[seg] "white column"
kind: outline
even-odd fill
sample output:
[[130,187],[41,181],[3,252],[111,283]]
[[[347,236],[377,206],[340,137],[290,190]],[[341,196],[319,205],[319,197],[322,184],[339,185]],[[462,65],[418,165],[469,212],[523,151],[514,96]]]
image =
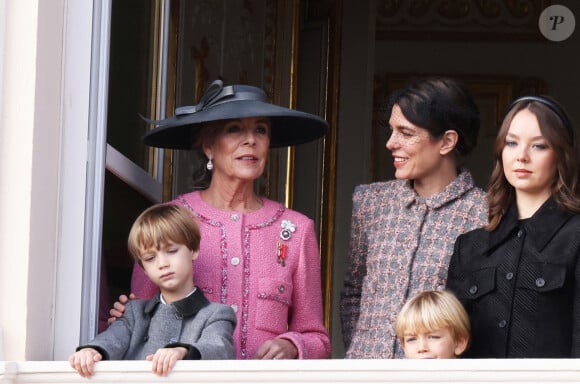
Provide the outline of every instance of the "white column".
[[30,251],[31,202],[32,192],[35,92],[37,56],[38,20],[38,0],[4,0],[2,4],[4,21],[1,83],[0,148],[0,325],[3,329],[4,337],[3,354],[5,359],[24,359],[26,355],[27,326],[29,314],[28,302]]

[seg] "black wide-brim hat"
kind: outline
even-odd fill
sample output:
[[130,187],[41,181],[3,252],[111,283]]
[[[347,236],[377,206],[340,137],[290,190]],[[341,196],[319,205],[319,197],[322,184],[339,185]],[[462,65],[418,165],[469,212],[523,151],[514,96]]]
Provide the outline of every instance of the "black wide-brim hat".
[[270,148],[289,146],[305,143],[322,137],[328,131],[328,123],[318,116],[269,103],[266,94],[261,88],[245,85],[236,85],[224,86],[222,80],[216,80],[210,86],[197,105],[176,108],[175,116],[162,120],[155,120],[143,119],[156,127],[145,134],[143,138],[145,144],[154,147],[178,149],[191,149],[194,142],[195,135],[204,123],[220,120],[253,117],[268,117],[271,121],[271,137]]

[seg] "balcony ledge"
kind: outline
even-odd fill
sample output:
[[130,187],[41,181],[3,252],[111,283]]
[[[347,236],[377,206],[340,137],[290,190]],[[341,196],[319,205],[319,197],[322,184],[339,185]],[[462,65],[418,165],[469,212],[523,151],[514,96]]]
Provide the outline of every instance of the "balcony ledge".
[[[179,361],[170,375],[162,378],[151,373],[150,363],[145,361],[106,361],[96,364],[95,375],[90,379],[90,383],[152,383],[156,382],[177,383],[191,382],[200,383],[379,383],[497,383],[501,382],[534,383],[580,383],[580,362],[573,359],[541,359],[471,360],[467,359],[453,360],[351,360],[334,359],[330,360],[253,361]],[[0,361],[0,383],[88,383],[87,379],[80,377],[69,365],[67,361]]]

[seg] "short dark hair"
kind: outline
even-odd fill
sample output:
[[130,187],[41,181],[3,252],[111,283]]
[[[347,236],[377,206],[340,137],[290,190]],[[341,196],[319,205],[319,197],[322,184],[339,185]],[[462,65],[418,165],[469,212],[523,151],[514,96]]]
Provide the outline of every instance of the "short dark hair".
[[458,135],[458,142],[455,149],[460,156],[468,155],[476,145],[480,126],[479,110],[471,94],[461,82],[449,78],[433,77],[419,80],[414,80],[405,87],[394,92],[390,95],[387,107],[387,112],[390,116],[392,108],[395,104],[399,106],[405,118],[418,127],[426,129],[433,138],[440,138],[448,130],[456,131]]

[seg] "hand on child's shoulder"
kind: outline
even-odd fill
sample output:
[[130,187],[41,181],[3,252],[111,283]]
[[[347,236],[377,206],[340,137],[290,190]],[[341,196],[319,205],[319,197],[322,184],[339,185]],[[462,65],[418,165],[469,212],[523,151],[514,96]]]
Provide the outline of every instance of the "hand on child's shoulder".
[[113,308],[110,309],[109,314],[110,316],[107,321],[109,326],[110,325],[119,318],[123,316],[125,309],[125,305],[131,300],[137,299],[137,297],[134,293],[130,293],[129,297],[123,294],[120,295],[117,301],[113,304]]

